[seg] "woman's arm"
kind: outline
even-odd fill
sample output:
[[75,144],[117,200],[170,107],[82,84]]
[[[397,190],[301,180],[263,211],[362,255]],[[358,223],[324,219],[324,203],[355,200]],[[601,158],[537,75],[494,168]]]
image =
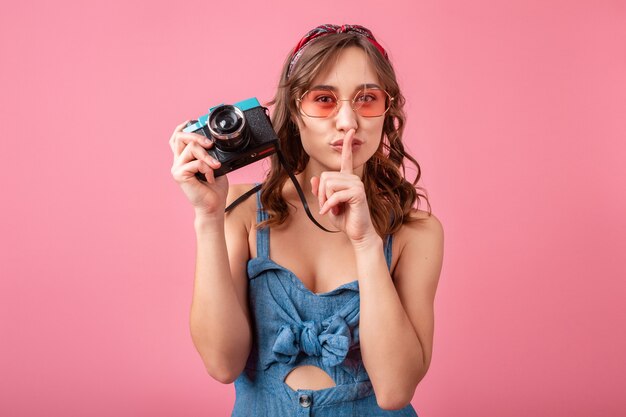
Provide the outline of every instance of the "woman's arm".
[[[223,213],[217,218],[198,213],[194,223],[197,241],[196,269],[190,319],[190,325],[193,342],[201,357],[209,374],[221,383],[232,383],[243,370],[250,351],[252,338],[249,311],[247,300],[247,283],[246,266],[249,258],[248,241],[248,232],[245,219],[246,205],[245,203],[227,215],[225,221]],[[242,186],[232,186],[229,192],[229,202],[243,192],[239,192]]]
[[399,409],[410,403],[417,385],[427,372],[431,360],[434,322],[433,311],[434,299],[442,264],[443,252],[443,231],[440,223],[433,215],[423,220],[406,224],[396,237],[405,242],[394,270],[394,281],[390,276],[384,256],[382,240],[378,236],[365,240],[354,246],[356,256],[361,300],[360,319],[360,341],[363,360],[373,385],[379,407],[386,409]]
[[[232,382],[244,368],[251,344],[250,322],[246,299],[247,281],[245,268],[248,257],[248,245],[244,210],[240,207],[227,216],[223,215],[225,206],[240,187],[229,187],[226,176],[215,178],[214,172],[221,164],[207,152],[214,144],[201,135],[184,131],[187,121],[176,127],[169,141],[174,158],[171,170],[172,176],[196,211],[195,225],[197,244],[196,270],[190,319],[191,334],[195,345],[210,375],[224,383]],[[201,181],[195,176],[199,173],[204,174],[206,181]]]
[[322,215],[328,215],[333,224],[345,233],[352,243],[355,253],[360,294],[360,312],[359,335],[363,361],[371,380],[379,407],[386,409],[400,409],[410,402],[417,385],[427,371],[431,358],[433,334],[433,303],[443,259],[443,231],[440,223],[433,215],[416,222],[406,223],[396,235],[397,241],[403,242],[392,280],[384,256],[382,239],[377,234],[370,218],[364,186],[359,177],[353,174],[352,145],[355,132],[352,128],[344,137],[340,172],[325,172],[311,180],[313,193],[318,197]]

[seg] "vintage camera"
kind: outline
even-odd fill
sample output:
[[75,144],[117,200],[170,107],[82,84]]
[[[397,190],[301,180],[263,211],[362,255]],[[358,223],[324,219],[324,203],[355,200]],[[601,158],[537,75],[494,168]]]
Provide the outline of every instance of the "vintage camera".
[[[278,139],[269,119],[267,109],[261,106],[256,98],[251,98],[231,105],[221,104],[210,109],[209,113],[189,122],[183,131],[202,135],[213,141],[214,146],[206,151],[212,156],[221,162],[221,166],[214,172],[215,178],[271,155],[276,152],[278,145]],[[206,182],[206,177],[201,173],[197,173],[195,177]]]

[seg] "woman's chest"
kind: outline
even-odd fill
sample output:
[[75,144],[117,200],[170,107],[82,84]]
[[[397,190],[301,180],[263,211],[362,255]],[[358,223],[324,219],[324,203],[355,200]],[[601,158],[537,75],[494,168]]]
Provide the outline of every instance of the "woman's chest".
[[295,240],[287,239],[275,239],[270,243],[272,260],[293,272],[309,290],[315,293],[323,293],[328,292],[346,283],[357,280],[357,272],[354,254],[350,244],[337,244],[333,242],[310,239]]
[[[308,290],[316,294],[328,292],[344,284],[357,280],[357,271],[355,257],[352,246],[343,233],[328,233],[320,231],[323,235],[306,227],[299,228],[293,227],[281,228],[272,228],[269,232],[269,259],[292,272]],[[254,249],[256,242],[250,242],[252,257],[257,256]]]

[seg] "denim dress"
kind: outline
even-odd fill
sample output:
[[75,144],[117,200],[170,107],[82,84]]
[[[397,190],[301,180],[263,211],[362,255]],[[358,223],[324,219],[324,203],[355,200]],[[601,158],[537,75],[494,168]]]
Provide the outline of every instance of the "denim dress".
[[[361,357],[359,339],[359,324],[360,300],[357,280],[344,284],[329,292],[318,294],[312,292],[289,270],[271,260],[269,252],[270,228],[257,229],[257,257],[249,260],[247,267],[249,286],[248,290],[251,315],[253,320],[253,344],[245,369],[235,381],[236,398],[232,417],[330,416],[337,417],[360,416],[418,416],[411,405],[399,410],[390,411],[381,409],[377,404],[372,386]],[[319,390],[293,389],[283,382],[287,376],[296,366],[314,365],[329,373],[337,386]],[[267,219],[267,214],[262,210],[259,191],[257,197],[257,223]],[[391,262],[392,239],[390,235],[385,242],[385,257],[389,266]]]

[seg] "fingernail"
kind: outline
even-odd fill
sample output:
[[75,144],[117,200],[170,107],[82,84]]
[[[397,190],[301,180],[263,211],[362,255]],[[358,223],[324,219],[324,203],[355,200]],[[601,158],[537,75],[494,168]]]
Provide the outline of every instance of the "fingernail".
[[210,139],[206,138],[205,137],[204,141],[207,145],[208,144],[212,143]]

